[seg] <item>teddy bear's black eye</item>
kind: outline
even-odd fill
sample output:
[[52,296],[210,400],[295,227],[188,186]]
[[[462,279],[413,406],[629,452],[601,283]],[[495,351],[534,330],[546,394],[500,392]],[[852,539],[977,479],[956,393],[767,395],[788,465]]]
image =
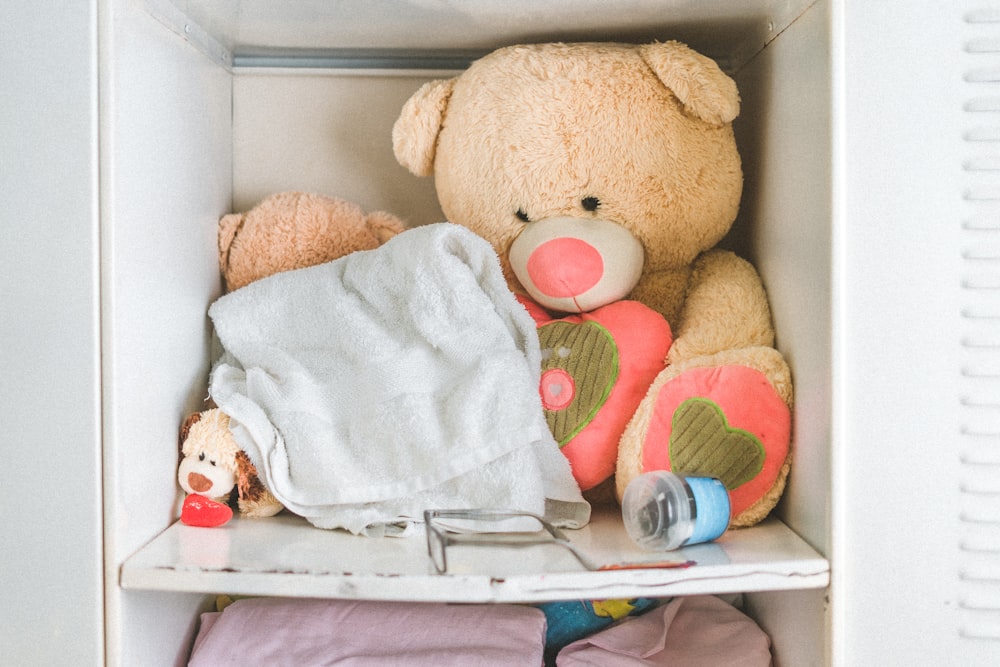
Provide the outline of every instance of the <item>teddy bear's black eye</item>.
[[200,461],[204,461],[206,457],[204,452],[203,452],[199,454],[198,459]]
[[590,211],[595,211],[600,205],[600,201],[597,197],[589,196],[581,199],[581,204],[585,210]]
[[518,219],[525,223],[530,222],[530,219],[526,212],[520,208],[516,211],[515,215]]

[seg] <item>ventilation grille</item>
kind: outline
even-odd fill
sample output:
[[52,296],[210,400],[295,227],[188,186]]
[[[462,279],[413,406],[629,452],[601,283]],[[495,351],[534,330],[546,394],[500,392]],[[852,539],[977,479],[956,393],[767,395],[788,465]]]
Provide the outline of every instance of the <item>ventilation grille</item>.
[[966,34],[964,52],[964,201],[962,224],[962,318],[961,436],[959,578],[960,636],[970,639],[1000,641],[1000,8],[972,10],[965,14]]

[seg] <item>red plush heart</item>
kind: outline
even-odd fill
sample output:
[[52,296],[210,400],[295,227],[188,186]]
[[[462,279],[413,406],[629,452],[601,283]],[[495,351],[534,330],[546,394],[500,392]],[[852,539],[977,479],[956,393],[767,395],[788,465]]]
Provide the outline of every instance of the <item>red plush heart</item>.
[[554,319],[539,306],[523,298],[522,302],[537,322],[543,354],[540,392],[548,425],[572,467],[574,476],[583,491],[592,488],[612,475],[615,468],[620,437],[656,375],[664,368],[666,355],[672,342],[670,326],[662,316],[639,302],[631,301],[616,302],[587,313]]
[[232,509],[226,505],[197,494],[189,494],[182,505],[181,522],[187,525],[202,527],[216,527],[227,523],[233,516]]

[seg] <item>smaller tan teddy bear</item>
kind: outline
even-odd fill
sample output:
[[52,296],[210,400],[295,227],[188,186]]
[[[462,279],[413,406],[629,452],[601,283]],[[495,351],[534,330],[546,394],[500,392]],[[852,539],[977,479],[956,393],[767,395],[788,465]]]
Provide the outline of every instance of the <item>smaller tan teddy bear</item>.
[[[314,193],[290,191],[270,195],[247,212],[224,215],[220,220],[218,231],[219,266],[227,291],[232,291],[279,272],[309,267],[337,259],[355,251],[374,249],[405,229],[402,221],[391,214],[379,211],[367,214],[356,204],[342,199]],[[252,462],[236,441],[229,427],[230,417],[213,405],[210,409],[188,416],[181,429],[181,460],[178,471],[178,482],[187,495],[180,518],[184,524],[205,527],[221,526],[233,515],[227,503],[235,486],[239,511],[243,516],[266,517],[279,513],[284,507],[263,485]]]
[[268,196],[247,212],[229,214],[222,217],[219,224],[219,262],[227,291],[235,290],[257,280],[280,272],[317,265],[336,259],[356,250],[374,249],[405,229],[403,223],[394,215],[380,210],[366,214],[359,205],[345,200],[314,193],[290,191]]

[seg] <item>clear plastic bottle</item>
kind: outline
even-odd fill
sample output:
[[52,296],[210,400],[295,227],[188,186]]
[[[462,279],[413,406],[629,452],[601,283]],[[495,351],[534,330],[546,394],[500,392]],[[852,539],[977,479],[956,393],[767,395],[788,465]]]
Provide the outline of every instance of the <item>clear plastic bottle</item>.
[[687,545],[714,540],[723,534],[729,526],[730,510],[729,494],[719,479],[702,477],[682,477],[669,471],[654,471],[638,476],[628,486],[622,499],[622,515],[627,532],[634,541],[643,547],[654,550],[673,550]]

